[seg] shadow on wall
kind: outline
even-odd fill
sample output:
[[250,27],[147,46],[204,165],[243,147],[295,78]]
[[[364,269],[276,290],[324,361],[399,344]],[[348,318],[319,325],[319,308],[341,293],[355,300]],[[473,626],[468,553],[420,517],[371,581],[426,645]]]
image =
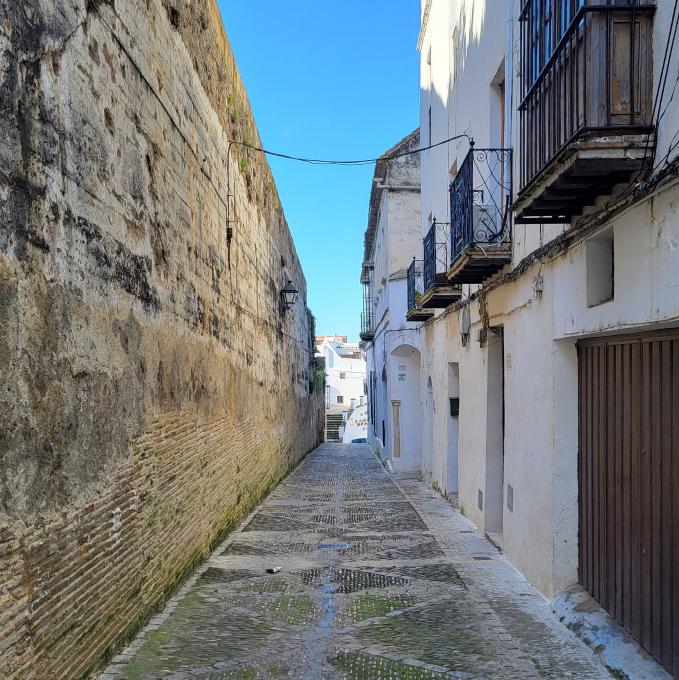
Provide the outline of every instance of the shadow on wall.
[[[455,26],[452,37],[452,56],[446,53],[445,60],[451,60],[451,66],[444,84],[436,78],[437,60],[443,58],[441,54],[425,55],[428,60],[429,75],[424,74],[420,82],[421,122],[428,121],[432,128],[431,143],[436,144],[449,135],[436,134],[437,128],[456,134],[464,132],[473,136],[473,130],[468,127],[466,130],[448,128],[448,105],[456,73],[463,72],[471,51],[480,48],[480,43],[486,22],[488,7],[488,0],[460,0],[456,9],[452,9],[451,26]],[[423,123],[422,128],[422,144],[426,146],[429,142],[429,132]],[[446,171],[441,178],[443,195],[445,195],[449,178]],[[434,152],[442,154],[449,150],[447,145]],[[456,143],[458,148],[467,142],[461,140]],[[422,51],[430,49],[422,45]],[[442,43],[448,45],[448,39]],[[423,210],[423,216],[429,213]],[[446,170],[451,166],[448,162]],[[504,3],[501,9],[504,13]],[[435,30],[430,26],[429,31]]]
[[[487,10],[487,0],[461,0],[457,16],[457,21],[453,22],[456,27],[453,37],[453,68],[457,71],[463,71],[469,52],[473,47],[478,45],[484,28]],[[498,5],[502,4],[494,0]]]

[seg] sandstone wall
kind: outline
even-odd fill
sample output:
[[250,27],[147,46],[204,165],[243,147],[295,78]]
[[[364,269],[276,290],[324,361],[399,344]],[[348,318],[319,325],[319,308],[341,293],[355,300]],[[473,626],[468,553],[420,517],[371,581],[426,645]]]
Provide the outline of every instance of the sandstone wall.
[[[214,0],[0,1],[0,678],[77,678],[93,673],[139,627],[204,555],[319,440],[323,391],[311,389],[310,321],[306,307],[306,284],[265,158],[228,141],[260,142]],[[301,293],[294,310],[281,315],[278,293],[288,276]]]

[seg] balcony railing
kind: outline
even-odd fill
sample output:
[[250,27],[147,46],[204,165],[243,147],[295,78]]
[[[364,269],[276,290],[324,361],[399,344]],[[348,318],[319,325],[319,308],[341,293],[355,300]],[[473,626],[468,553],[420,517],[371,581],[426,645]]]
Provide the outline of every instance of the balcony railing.
[[363,299],[363,307],[361,315],[361,326],[360,339],[364,341],[368,341],[373,339],[375,330],[374,317],[374,304],[372,292],[372,270],[370,270],[368,282],[364,284]]
[[423,242],[424,259],[423,264],[423,285],[424,291],[421,302],[423,308],[444,308],[461,298],[461,291],[456,287],[452,287],[447,278],[448,263],[450,248],[449,244],[450,234],[448,223],[437,222],[435,218]]
[[[651,133],[652,85],[652,18],[655,6],[646,0],[552,0],[547,16],[544,3],[527,0],[520,16],[522,88],[520,139],[520,184],[522,192],[575,141],[613,135],[647,134]],[[601,163],[590,168],[588,175],[592,178],[598,166],[600,176],[627,168],[629,163],[617,167]]]
[[505,264],[511,251],[511,216],[510,203],[512,192],[511,174],[512,166],[512,154],[510,149],[475,149],[473,143],[450,187],[451,221],[451,266],[448,273],[449,280],[461,283],[478,283]]
[[427,319],[434,315],[433,310],[423,309],[421,303],[424,292],[423,261],[414,259],[413,260],[407,271],[407,308],[406,319],[410,321],[422,321]]
[[414,259],[408,269],[407,278],[407,300],[408,310],[414,309],[419,305],[419,301],[424,292],[423,277],[423,264],[421,260]]
[[437,284],[437,283],[447,285],[446,275],[448,267],[449,239],[449,231],[448,224],[438,222],[434,220],[428,232],[423,241],[424,259],[424,290],[427,291]]
[[368,341],[373,339],[374,335],[374,315],[372,310],[364,309],[361,315],[361,331],[360,336],[361,340]]

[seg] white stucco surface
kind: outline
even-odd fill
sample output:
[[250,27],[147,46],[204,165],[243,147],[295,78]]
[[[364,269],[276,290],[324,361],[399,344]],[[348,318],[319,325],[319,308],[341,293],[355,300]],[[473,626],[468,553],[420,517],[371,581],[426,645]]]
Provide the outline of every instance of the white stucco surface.
[[326,338],[317,347],[317,353],[325,358],[326,390],[326,406],[331,406],[342,404],[349,408],[353,399],[356,405],[360,403],[365,394],[366,362],[359,345]]
[[[418,471],[420,466],[422,448],[420,388],[420,334],[417,324],[407,321],[407,270],[421,246],[420,205],[420,154],[414,154],[377,165],[369,204],[379,206],[375,212],[370,212],[366,240],[366,256],[362,267],[372,269],[372,291],[375,325],[374,336],[365,346],[368,371],[368,386],[372,385],[369,408],[372,417],[368,426],[368,442],[394,471]],[[419,148],[420,138],[416,131],[394,147],[399,151]]]
[[[483,294],[483,309],[477,296],[469,300],[470,334],[466,347],[462,342],[459,310],[444,310],[420,326],[422,477],[441,492],[458,492],[461,511],[482,529],[499,533],[504,553],[544,594],[551,596],[578,581],[578,370],[577,339],[604,334],[634,332],[679,326],[679,189],[675,183],[601,225],[600,232],[587,234],[564,252],[556,252],[522,265],[522,275]],[[420,117],[423,145],[466,133],[474,138],[477,148],[512,146],[516,178],[520,148],[518,104],[520,65],[517,61],[519,0],[433,0],[421,39]],[[421,234],[427,233],[433,218],[449,221],[448,184],[470,147],[465,138],[422,153]],[[609,301],[588,307],[587,238],[613,239],[613,296]],[[573,225],[514,225],[512,236],[512,261],[505,274],[542,246],[572,229]],[[662,158],[679,126],[679,102],[671,103],[658,136],[658,157]],[[654,23],[654,52],[665,44],[671,3],[659,3]],[[460,416],[454,420],[449,415],[450,365],[459,371]],[[504,346],[499,367],[492,328],[502,328]],[[450,475],[449,451],[457,449],[457,490]],[[602,286],[602,271],[589,271],[590,290]],[[498,404],[504,404],[504,432],[497,436]],[[504,69],[505,115],[497,90]],[[479,285],[463,285],[463,297],[476,296]],[[478,334],[485,324],[489,327],[488,339],[482,342]],[[662,53],[653,59],[657,79]],[[604,198],[586,213],[601,207]]]

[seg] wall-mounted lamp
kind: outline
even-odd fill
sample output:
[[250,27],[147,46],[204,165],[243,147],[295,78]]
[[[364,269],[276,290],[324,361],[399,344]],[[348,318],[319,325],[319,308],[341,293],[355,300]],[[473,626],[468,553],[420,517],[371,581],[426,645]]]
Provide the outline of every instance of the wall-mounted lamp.
[[297,288],[296,290],[288,278],[287,282],[280,292],[283,311],[290,309],[295,303],[297,299],[298,293]]

